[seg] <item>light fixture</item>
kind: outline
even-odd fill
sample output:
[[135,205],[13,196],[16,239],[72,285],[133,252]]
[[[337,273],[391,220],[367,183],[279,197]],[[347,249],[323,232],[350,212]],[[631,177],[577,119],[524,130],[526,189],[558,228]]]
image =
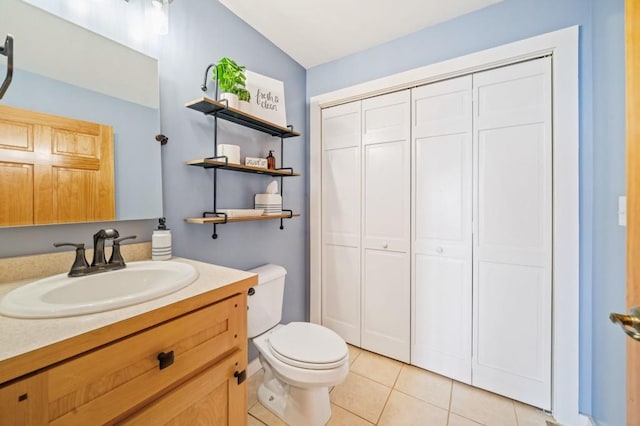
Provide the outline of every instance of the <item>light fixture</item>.
[[147,8],[145,12],[148,27],[153,34],[164,35],[168,34],[168,6],[171,0],[151,0],[151,7]]

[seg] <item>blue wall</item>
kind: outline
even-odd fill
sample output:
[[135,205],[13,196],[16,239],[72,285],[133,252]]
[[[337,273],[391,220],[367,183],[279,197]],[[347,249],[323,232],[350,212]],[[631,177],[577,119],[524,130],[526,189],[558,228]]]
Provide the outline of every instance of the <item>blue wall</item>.
[[[206,66],[226,55],[253,71],[284,81],[287,119],[295,128],[303,131],[305,127],[305,70],[219,3],[211,0],[192,0],[171,3],[170,28],[160,54],[161,117],[162,131],[171,139],[163,149],[163,179],[165,215],[173,232],[174,255],[181,256],[241,269],[248,269],[266,263],[281,264],[287,269],[283,321],[302,320],[308,317],[307,289],[308,281],[305,266],[306,219],[304,177],[287,178],[284,182],[284,207],[302,213],[302,217],[284,221],[284,230],[279,230],[279,220],[227,224],[218,226],[218,239],[212,240],[212,225],[185,224],[184,218],[197,217],[213,208],[213,171],[185,165],[185,161],[215,155],[213,145],[213,119],[183,107],[186,102],[204,96],[200,90]],[[263,176],[226,171],[218,171],[218,208],[253,208],[254,193],[262,193],[271,179]],[[241,145],[241,156],[265,157],[269,150],[275,150],[279,161],[280,139],[219,120],[218,142]],[[285,165],[305,175],[306,144],[304,136],[284,140]]]
[[614,426],[624,424],[626,375],[626,336],[608,321],[609,312],[623,312],[625,308],[625,228],[617,225],[617,196],[625,194],[625,83],[624,60],[624,0],[593,0],[593,164],[593,256],[591,265],[593,276],[592,334],[593,342],[593,380],[592,384],[593,414],[600,424]]
[[610,311],[624,310],[624,279],[625,229],[616,225],[617,196],[624,193],[624,113],[623,0],[506,0],[498,4],[370,49],[308,70],[306,94],[310,97],[352,85],[574,25],[580,25],[580,260],[580,408],[583,413],[592,414],[599,424],[620,425],[625,424],[625,336],[610,325],[607,318]]

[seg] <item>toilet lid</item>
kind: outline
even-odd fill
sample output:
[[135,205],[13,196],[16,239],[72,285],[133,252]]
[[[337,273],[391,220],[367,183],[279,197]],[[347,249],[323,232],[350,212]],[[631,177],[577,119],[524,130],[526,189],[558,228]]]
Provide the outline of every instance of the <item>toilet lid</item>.
[[316,324],[300,322],[293,322],[285,326],[277,329],[269,335],[269,342],[274,356],[281,361],[293,366],[310,369],[330,369],[342,365],[348,358],[348,349],[343,339],[330,329]]

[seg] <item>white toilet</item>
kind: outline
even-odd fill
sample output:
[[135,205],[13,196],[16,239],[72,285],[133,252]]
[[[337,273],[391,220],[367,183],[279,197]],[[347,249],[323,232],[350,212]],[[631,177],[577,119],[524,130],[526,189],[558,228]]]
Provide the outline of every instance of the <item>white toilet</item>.
[[281,319],[286,270],[282,266],[267,264],[248,271],[258,274],[260,283],[249,291],[248,304],[248,335],[259,351],[259,358],[265,373],[263,382],[258,389],[258,398],[261,403],[290,426],[306,425],[311,426],[324,425],[332,415],[329,399],[329,388],[344,381],[349,371],[349,354],[347,346],[343,339],[334,332],[323,326],[304,322],[294,322],[284,325],[279,323]]

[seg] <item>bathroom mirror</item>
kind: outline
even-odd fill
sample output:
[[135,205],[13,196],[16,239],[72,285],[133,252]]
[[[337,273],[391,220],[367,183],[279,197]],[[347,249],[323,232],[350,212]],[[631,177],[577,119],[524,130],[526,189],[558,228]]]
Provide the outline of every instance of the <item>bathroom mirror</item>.
[[[113,128],[115,203],[115,220],[149,219],[162,216],[162,197],[160,143],[154,140],[160,129],[159,118],[159,89],[157,60],[47,12],[20,0],[0,0],[0,39],[10,32],[14,37],[14,63],[13,80],[0,104],[69,118],[108,125]],[[0,79],[4,78],[7,59],[0,55]]]

